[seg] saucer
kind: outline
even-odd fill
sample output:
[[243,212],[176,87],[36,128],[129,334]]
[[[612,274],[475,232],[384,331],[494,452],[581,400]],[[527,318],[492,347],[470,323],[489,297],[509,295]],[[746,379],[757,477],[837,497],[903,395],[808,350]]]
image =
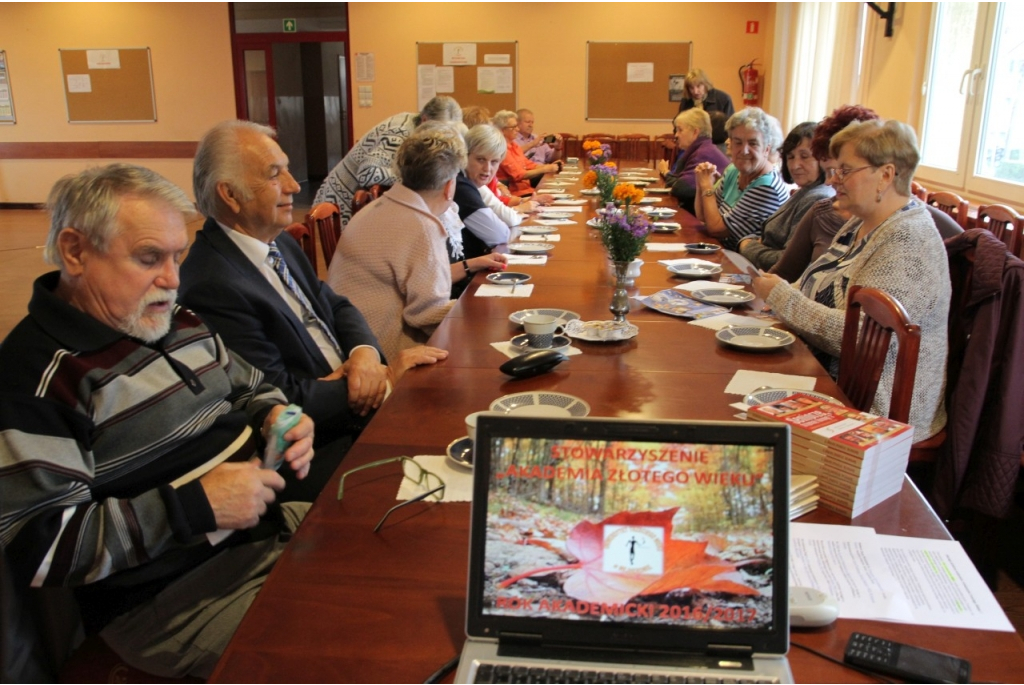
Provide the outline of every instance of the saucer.
[[508,245],[509,249],[514,253],[523,254],[536,254],[547,253],[554,249],[554,245],[549,243],[537,242],[515,242]]
[[571,345],[571,341],[566,335],[554,335],[551,348],[533,348],[528,345],[528,337],[525,333],[514,336],[511,340],[510,343],[514,349],[520,353],[525,353],[540,350],[563,350],[567,348]]
[[518,285],[529,281],[531,277],[529,274],[518,272],[496,272],[487,275],[486,280],[492,283],[500,285]]
[[707,243],[690,243],[685,245],[688,252],[700,254],[709,254],[721,250],[721,246]]
[[472,469],[473,459],[473,443],[467,435],[463,437],[455,440],[448,445],[446,451],[446,456],[451,463],[458,467]]

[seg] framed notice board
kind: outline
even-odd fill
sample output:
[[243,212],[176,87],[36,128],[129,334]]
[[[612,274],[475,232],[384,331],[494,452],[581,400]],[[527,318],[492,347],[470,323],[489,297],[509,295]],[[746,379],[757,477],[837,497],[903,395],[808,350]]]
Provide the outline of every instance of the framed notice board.
[[689,71],[692,59],[692,42],[647,42],[641,43],[587,42],[587,120],[671,120],[678,111],[679,104],[669,100],[670,76],[684,75]]
[[126,122],[155,122],[156,116],[151,61],[149,48],[128,48],[130,49],[60,50],[60,54],[67,108],[68,121],[72,123]]
[[481,42],[417,43],[417,79],[419,108],[434,95],[447,95],[452,97],[463,107],[474,105],[488,108],[493,114],[500,110],[517,110],[518,42]]

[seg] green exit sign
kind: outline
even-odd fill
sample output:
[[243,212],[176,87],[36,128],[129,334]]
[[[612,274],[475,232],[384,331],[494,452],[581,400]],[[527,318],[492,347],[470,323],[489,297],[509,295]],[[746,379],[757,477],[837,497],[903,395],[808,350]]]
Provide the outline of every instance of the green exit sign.
[[297,23],[296,19],[283,19],[283,32],[289,33],[293,33],[297,32]]

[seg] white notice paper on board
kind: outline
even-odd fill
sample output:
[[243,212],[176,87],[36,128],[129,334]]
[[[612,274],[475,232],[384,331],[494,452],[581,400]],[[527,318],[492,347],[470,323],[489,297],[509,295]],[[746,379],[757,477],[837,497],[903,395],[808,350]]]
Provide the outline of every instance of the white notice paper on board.
[[443,65],[450,66],[455,66],[476,65],[476,43],[445,43],[443,46]]
[[435,68],[435,90],[437,94],[451,93],[455,92],[454,79],[454,67],[448,66],[440,66]]
[[436,95],[435,82],[435,65],[418,65],[417,70],[417,79],[418,109],[422,110],[426,103]]
[[68,93],[88,93],[92,92],[91,83],[91,77],[87,74],[67,74]]
[[644,63],[627,63],[627,82],[654,82],[654,63],[646,62]]
[[495,67],[496,76],[495,81],[495,93],[513,93],[513,69],[510,67]]
[[484,64],[489,65],[509,65],[511,62],[511,55],[507,54],[484,54]]
[[119,52],[117,49],[108,49],[104,50],[86,50],[87,62],[88,69],[120,69]]
[[478,67],[477,72],[477,93],[495,93],[497,80],[497,67]]

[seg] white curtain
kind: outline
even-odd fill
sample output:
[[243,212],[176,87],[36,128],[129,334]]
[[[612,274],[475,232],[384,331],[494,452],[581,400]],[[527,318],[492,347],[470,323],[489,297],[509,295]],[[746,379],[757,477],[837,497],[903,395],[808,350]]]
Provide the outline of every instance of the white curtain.
[[859,92],[861,56],[863,48],[863,3],[841,2],[801,3],[777,4],[775,47],[773,75],[784,86],[774,90],[772,106],[785,131],[804,121],[818,121],[840,105],[856,103]]

